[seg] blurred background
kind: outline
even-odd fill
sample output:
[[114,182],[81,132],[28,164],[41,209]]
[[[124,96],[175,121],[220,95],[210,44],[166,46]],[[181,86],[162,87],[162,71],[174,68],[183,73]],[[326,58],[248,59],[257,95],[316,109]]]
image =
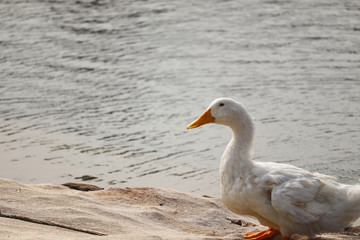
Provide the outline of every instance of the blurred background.
[[26,183],[50,183],[85,182],[103,187],[148,186],[174,189],[180,191],[219,196],[218,166],[222,153],[231,137],[231,131],[223,126],[209,125],[187,131],[186,126],[200,115],[216,97],[231,97],[243,103],[256,121],[255,156],[256,161],[269,161],[287,163],[306,169],[336,176],[343,183],[357,183],[360,175],[360,0],[243,0],[200,0],[194,1],[142,0],[76,0],[2,0],[0,6],[0,177],[13,179]]

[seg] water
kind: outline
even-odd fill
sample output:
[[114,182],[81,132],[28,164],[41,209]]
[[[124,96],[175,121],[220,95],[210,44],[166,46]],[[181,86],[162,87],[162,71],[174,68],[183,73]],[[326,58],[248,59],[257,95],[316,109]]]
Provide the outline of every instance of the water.
[[210,125],[187,131],[186,126],[201,114],[213,99],[224,96],[233,98],[244,103],[256,122],[255,158],[259,161],[272,161],[292,164],[306,169],[336,176],[343,183],[356,183],[360,177],[360,4],[359,0],[279,1],[228,1],[202,0],[196,1],[134,0],[66,1],[57,0],[39,1],[0,1],[0,144],[1,160],[0,177],[9,178],[28,183],[58,183],[81,181],[86,174],[94,178],[85,182],[104,187],[146,186],[172,188],[181,191],[219,196],[218,166],[221,155],[231,136],[230,130],[222,126]]

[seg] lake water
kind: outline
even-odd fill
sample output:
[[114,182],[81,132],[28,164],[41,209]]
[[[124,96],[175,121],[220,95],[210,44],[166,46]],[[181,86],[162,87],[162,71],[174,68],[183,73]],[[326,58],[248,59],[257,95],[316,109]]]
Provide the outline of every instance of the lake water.
[[360,0],[301,0],[296,1],[276,0],[220,1],[216,0],[180,1],[156,0],[141,1],[127,0],[71,1],[61,0],[35,1],[0,1],[0,148],[1,158],[0,177],[14,179],[26,183],[46,183],[83,182],[105,187],[145,186],[171,188],[181,191],[219,196],[218,168],[221,155],[231,136],[231,131],[223,126],[209,125],[193,130],[186,130],[186,126],[201,114],[216,97],[230,97],[242,102],[254,118],[256,127],[255,160],[270,161],[292,164],[306,169],[336,176],[343,183],[357,183],[360,175]]

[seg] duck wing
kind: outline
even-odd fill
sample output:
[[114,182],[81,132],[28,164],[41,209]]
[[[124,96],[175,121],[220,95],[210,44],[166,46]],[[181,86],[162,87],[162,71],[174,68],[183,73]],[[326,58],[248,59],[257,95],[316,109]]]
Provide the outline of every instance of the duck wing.
[[307,177],[303,176],[305,177],[291,179],[281,184],[274,187],[271,194],[271,200],[273,208],[282,215],[289,218],[293,221],[302,224],[308,224],[319,221],[322,216],[326,214],[329,210],[330,206],[322,197],[320,193],[325,184],[322,181],[315,177]]

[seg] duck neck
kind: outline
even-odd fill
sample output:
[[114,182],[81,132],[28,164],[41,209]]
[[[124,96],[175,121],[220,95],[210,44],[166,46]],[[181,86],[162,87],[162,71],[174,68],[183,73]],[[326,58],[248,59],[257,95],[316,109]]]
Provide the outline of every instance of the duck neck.
[[224,153],[221,160],[220,167],[220,171],[222,190],[222,194],[225,194],[232,189],[232,185],[237,182],[238,179],[246,179],[246,175],[249,174],[249,168],[253,167],[254,163],[252,160],[252,146],[254,135],[254,127],[251,121],[246,127],[240,124],[236,125],[230,125],[233,131],[233,136]]
[[254,128],[253,123],[251,119],[248,120],[250,121],[245,122],[241,122],[230,126],[233,132],[233,136],[231,141],[230,144],[229,144],[232,150],[232,154],[238,157],[238,159],[242,162],[251,162],[252,160],[253,143],[254,135]]

